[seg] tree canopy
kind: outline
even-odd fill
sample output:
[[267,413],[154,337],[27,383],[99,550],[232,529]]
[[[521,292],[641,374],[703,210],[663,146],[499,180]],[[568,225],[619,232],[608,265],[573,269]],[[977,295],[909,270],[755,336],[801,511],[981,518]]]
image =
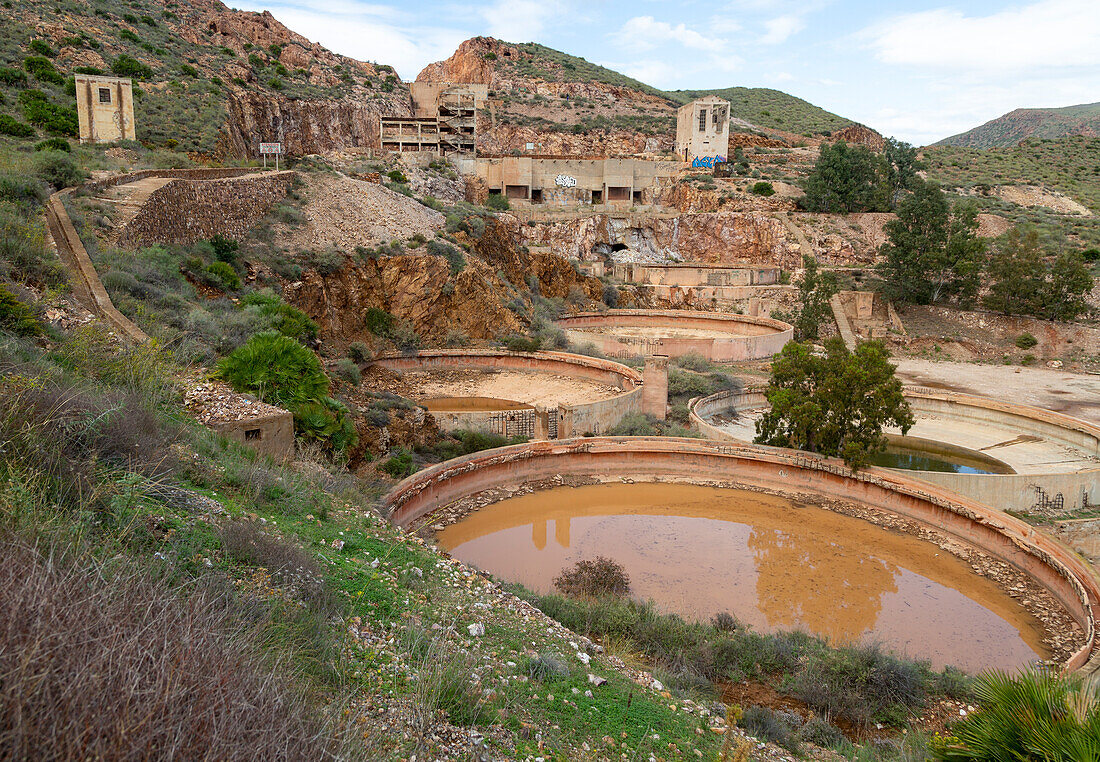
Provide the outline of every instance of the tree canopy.
[[951,208],[944,193],[937,185],[917,180],[912,184],[913,192],[898,205],[897,218],[884,225],[888,240],[882,247],[883,259],[878,268],[884,280],[883,290],[889,298],[897,301],[927,304],[952,296],[965,306],[973,302],[979,287],[986,246],[985,241],[977,237],[977,208],[971,203],[960,203]]
[[1031,226],[1015,226],[998,240],[988,265],[989,290],[982,303],[989,309],[1008,315],[1027,315],[1056,320],[1073,320],[1090,310],[1085,296],[1093,289],[1094,280],[1081,253],[1067,249],[1064,241],[1058,241],[1049,249],[1043,246],[1037,230]]
[[822,144],[817,162],[803,185],[805,193],[802,203],[808,211],[828,213],[842,213],[883,210],[888,204],[882,179],[884,170],[882,160],[864,146],[849,146],[844,140],[831,144]]
[[794,330],[794,338],[798,341],[818,339],[820,325],[829,311],[829,299],[839,291],[839,283],[834,272],[820,272],[818,261],[813,256],[803,255],[804,274],[799,283],[800,307],[797,311],[773,313],[775,318],[792,323]]
[[886,426],[898,426],[904,434],[915,422],[884,344],[878,341],[863,342],[851,353],[838,336],[826,341],[824,356],[815,355],[809,343],[789,342],[774,360],[771,379],[765,392],[770,408],[757,423],[756,443],[804,450],[842,458],[850,468],[859,469],[868,463],[872,455],[885,450],[886,438],[883,431]]

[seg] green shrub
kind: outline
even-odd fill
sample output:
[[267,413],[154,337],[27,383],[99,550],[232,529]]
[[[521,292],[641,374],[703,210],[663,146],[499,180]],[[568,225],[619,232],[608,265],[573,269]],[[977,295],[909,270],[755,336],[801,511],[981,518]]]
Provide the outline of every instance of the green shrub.
[[355,427],[346,407],[338,401],[329,397],[297,405],[293,409],[296,433],[302,438],[308,441],[316,441],[326,444],[336,451],[341,452],[354,445],[357,439]]
[[235,263],[238,255],[239,245],[237,241],[225,238],[217,233],[209,242],[213,250],[215,258],[222,262]]
[[115,59],[111,66],[111,70],[115,75],[123,77],[129,77],[139,80],[143,80],[150,79],[153,75],[151,67],[126,54],[122,54]]
[[1025,367],[1033,365],[1038,361],[1035,355],[1029,353],[1023,355],[1020,360],[1020,364]]
[[798,739],[794,732],[794,728],[801,724],[801,717],[790,713],[772,710],[764,706],[754,705],[745,709],[741,718],[738,723],[750,735],[779,745],[797,754],[799,749]]
[[103,70],[94,66],[78,66],[73,69],[73,73],[95,76],[100,76],[104,74]]
[[270,88],[274,90],[280,90],[284,89],[284,83],[282,79],[278,77],[273,77],[267,83]]
[[35,336],[43,333],[42,328],[29,307],[21,301],[4,286],[0,284],[0,329],[21,336]]
[[56,53],[44,39],[32,39],[28,46],[30,50],[38,55],[48,57],[54,57]]
[[766,181],[758,181],[750,189],[753,194],[765,197],[769,197],[775,194],[776,191],[771,183]]
[[211,275],[221,283],[226,290],[235,291],[240,289],[241,285],[240,277],[230,264],[222,261],[215,261],[205,268],[207,273]]
[[28,56],[24,61],[24,69],[38,80],[55,84],[64,84],[64,78],[49,59],[43,56]]
[[28,122],[54,133],[62,135],[76,136],[78,127],[78,122],[75,108],[68,108],[51,103],[43,91],[32,89],[20,93],[19,99],[23,109],[23,113]]
[[1053,670],[1031,670],[1015,676],[999,671],[988,672],[979,677],[975,686],[976,702],[980,708],[952,726],[950,734],[933,739],[932,751],[935,758],[941,760],[995,762],[1001,760],[1095,760],[1100,750],[1100,705],[1095,681],[1086,681],[1076,674],[1065,675]]
[[262,400],[292,408],[327,397],[329,392],[329,382],[316,355],[296,341],[273,331],[255,334],[242,346],[218,363],[218,372],[235,390],[254,394]]
[[369,348],[363,342],[352,342],[347,349],[347,355],[354,363],[363,363],[370,359],[371,355]]
[[41,179],[58,189],[64,188],[80,184],[87,179],[87,174],[79,168],[70,154],[62,151],[50,150],[45,150],[35,154],[33,165],[35,173]]
[[333,374],[338,378],[353,386],[357,386],[361,383],[362,375],[358,365],[352,360],[348,358],[342,358],[335,363],[333,367]]
[[416,466],[413,461],[411,453],[407,449],[399,448],[382,466],[383,471],[395,479],[400,479],[410,475],[416,471]]
[[526,666],[526,671],[529,678],[547,683],[552,683],[567,679],[570,673],[568,662],[557,654],[541,653],[529,660]]
[[553,583],[555,588],[565,595],[576,598],[624,597],[630,595],[630,580],[623,566],[614,560],[598,555],[594,560],[581,560],[571,568],[563,570]]
[[1015,343],[1016,346],[1021,349],[1029,349],[1037,345],[1038,341],[1032,334],[1025,332],[1016,338]]
[[193,66],[185,63],[180,66],[180,70],[183,75],[194,78],[194,77],[198,77],[199,73],[197,69]]
[[134,32],[128,29],[122,29],[119,35],[122,40],[128,41],[137,44],[141,44],[142,42],[141,38]]
[[448,262],[452,275],[456,275],[462,271],[465,267],[466,263],[465,257],[461,251],[453,246],[438,240],[434,240],[427,243],[426,250],[428,254],[444,257]]
[[317,339],[320,327],[303,312],[297,308],[284,302],[281,297],[270,292],[254,292],[244,296],[241,300],[242,307],[253,308],[259,315],[267,320],[270,328],[288,337],[302,341]]
[[27,85],[27,77],[26,73],[18,69],[10,67],[0,67],[0,84],[9,86],[24,87]]
[[0,114],[0,134],[21,138],[31,137],[35,134],[35,130],[30,126],[17,120],[8,114]]
[[44,150],[61,151],[71,154],[72,148],[68,140],[61,137],[53,137],[41,141],[35,144],[35,151],[46,151]]
[[386,173],[386,176],[392,181],[396,183],[407,184],[408,180],[407,176],[400,171],[395,169]]
[[364,318],[365,326],[370,333],[383,337],[387,337],[392,330],[395,320],[394,316],[390,313],[381,309],[372,307],[367,309]]
[[497,211],[505,211],[511,208],[508,199],[502,194],[490,194],[485,204],[487,208]]

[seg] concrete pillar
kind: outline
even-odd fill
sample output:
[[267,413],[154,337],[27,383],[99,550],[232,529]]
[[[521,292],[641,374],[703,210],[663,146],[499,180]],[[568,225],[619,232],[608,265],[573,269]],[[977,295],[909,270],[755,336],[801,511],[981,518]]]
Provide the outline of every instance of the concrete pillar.
[[859,291],[855,293],[856,301],[856,319],[865,320],[871,319],[873,310],[874,292],[869,292]]
[[548,411],[542,410],[536,410],[534,417],[534,431],[533,438],[537,440],[546,440],[549,436],[549,428]]
[[645,357],[645,362],[643,372],[643,389],[642,400],[643,412],[663,421],[666,417],[668,398],[668,357],[663,355],[650,355]]
[[749,297],[747,314],[752,317],[758,317],[761,313],[761,301],[759,297]]

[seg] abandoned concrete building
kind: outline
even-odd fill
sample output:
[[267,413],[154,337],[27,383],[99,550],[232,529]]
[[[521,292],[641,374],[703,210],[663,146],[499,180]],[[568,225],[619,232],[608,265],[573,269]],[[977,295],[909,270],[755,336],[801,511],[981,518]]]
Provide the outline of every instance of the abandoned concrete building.
[[488,94],[486,85],[425,82],[413,82],[410,86],[413,116],[409,117],[383,117],[380,121],[380,142],[383,150],[397,152],[432,152],[439,156],[451,153],[475,153],[477,131],[476,126],[477,110],[485,104]]
[[80,143],[100,143],[124,140],[136,140],[132,87],[130,78],[123,78],[75,74],[75,83]]
[[455,162],[460,173],[479,176],[492,194],[498,193],[519,204],[571,206],[588,204],[622,206],[654,204],[662,181],[671,181],[678,171],[678,162],[670,160],[645,160],[629,158],[581,158],[518,156],[498,156],[494,157],[465,157]]
[[677,129],[675,147],[677,155],[684,161],[699,162],[701,166],[712,168],[716,157],[720,157],[724,160],[728,151],[730,114],[730,102],[714,95],[699,98],[677,110]]

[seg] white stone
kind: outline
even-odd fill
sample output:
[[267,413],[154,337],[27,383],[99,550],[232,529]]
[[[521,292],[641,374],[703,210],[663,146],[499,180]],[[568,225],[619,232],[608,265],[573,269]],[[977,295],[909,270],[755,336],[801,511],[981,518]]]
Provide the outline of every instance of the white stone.
[[483,623],[479,622],[468,625],[467,629],[470,635],[474,637],[480,637],[485,635],[485,627]]

